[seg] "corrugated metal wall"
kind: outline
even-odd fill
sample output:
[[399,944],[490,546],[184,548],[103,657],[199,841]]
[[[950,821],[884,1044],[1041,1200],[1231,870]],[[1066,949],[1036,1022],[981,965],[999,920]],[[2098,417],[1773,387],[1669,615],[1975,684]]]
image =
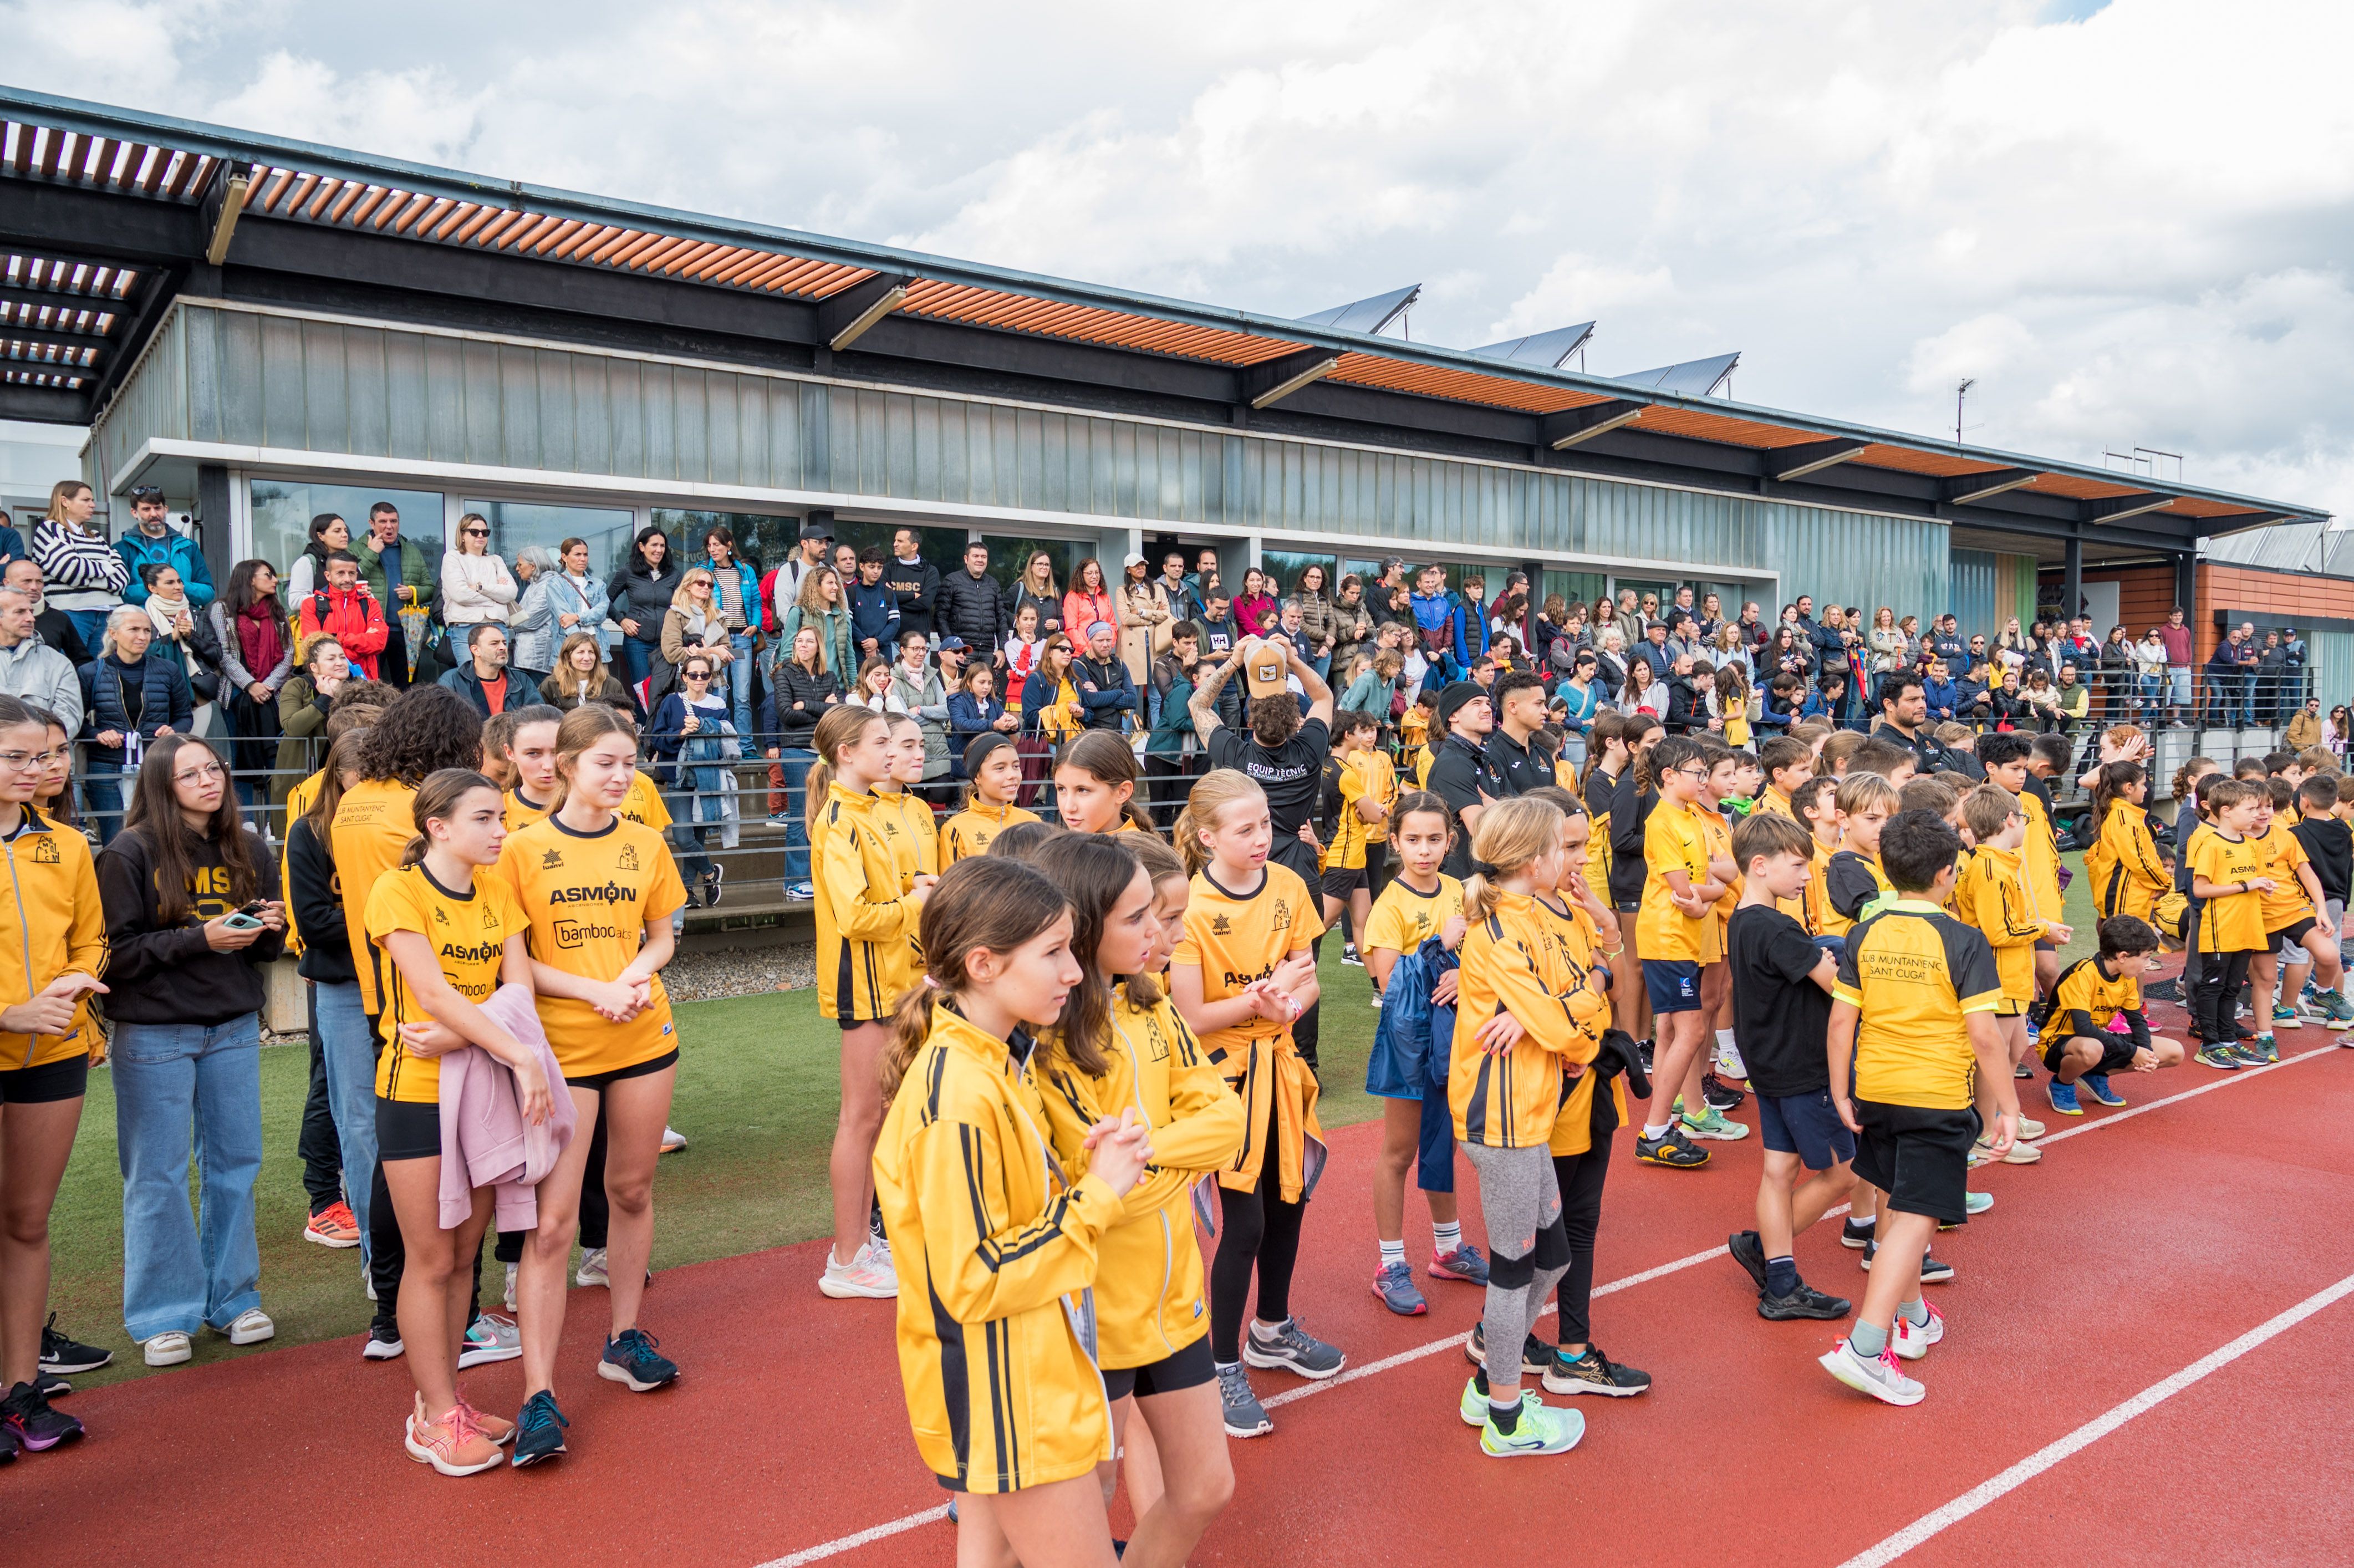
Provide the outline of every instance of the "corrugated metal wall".
[[1998,564],[2001,557],[1992,552],[1956,549],[1950,552],[1950,604],[1964,636],[1983,632],[1998,624],[1995,620]]
[[2338,704],[2354,702],[2354,632],[2316,631],[2307,638],[2313,683],[2311,692],[2321,698],[2324,715]]
[[1200,524],[1278,535],[1336,534],[1704,568],[1697,576],[1779,573],[1785,599],[1801,592],[1929,614],[1947,602],[1946,531],[1941,524],[1511,468],[837,385],[562,348],[469,339],[395,326],[323,322],[184,301],[96,442],[106,473],[116,473],[148,437],[634,478],[656,493],[668,482],[853,493],[1165,524]]

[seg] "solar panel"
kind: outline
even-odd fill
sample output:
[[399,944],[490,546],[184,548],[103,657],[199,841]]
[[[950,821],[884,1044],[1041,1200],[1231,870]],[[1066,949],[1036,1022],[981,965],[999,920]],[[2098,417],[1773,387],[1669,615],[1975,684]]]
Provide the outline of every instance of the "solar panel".
[[1697,397],[1710,396],[1731,375],[1740,356],[1737,352],[1611,377],[1646,389]]
[[1549,368],[1559,368],[1591,337],[1596,323],[1589,322],[1471,349],[1472,354],[1499,360]]
[[1298,318],[1303,323],[1368,334],[1377,334],[1415,302],[1422,285],[1416,284]]

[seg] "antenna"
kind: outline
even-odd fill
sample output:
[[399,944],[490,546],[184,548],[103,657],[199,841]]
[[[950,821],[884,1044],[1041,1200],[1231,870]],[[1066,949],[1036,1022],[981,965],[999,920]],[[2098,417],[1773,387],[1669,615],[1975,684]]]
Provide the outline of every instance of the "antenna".
[[1967,393],[1976,383],[1976,378],[1966,377],[1959,382],[1956,391],[1956,414],[1955,430],[1956,444],[1958,449],[1963,443],[1964,422],[1963,418],[1965,400]]

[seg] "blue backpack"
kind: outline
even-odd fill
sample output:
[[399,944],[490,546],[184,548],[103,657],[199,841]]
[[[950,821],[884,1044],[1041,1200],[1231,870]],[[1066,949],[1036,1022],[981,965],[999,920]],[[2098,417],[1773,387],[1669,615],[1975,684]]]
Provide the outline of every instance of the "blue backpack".
[[1458,959],[1434,936],[1411,953],[1403,955],[1391,970],[1367,1067],[1366,1092],[1378,1097],[1420,1100],[1429,1092],[1446,1093],[1456,1012],[1453,1005],[1434,1003],[1430,994],[1441,976],[1458,967]]

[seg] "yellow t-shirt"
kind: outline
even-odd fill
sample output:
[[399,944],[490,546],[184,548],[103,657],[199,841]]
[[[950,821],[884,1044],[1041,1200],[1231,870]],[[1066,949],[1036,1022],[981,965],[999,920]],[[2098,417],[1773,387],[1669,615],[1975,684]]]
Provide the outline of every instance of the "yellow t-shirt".
[[[1190,900],[1183,918],[1184,932],[1172,959],[1172,968],[1190,966],[1201,969],[1204,1001],[1228,1001],[1255,981],[1267,978],[1287,955],[1309,949],[1322,929],[1317,906],[1302,878],[1288,868],[1269,861],[1256,889],[1246,892],[1223,888],[1206,870],[1192,878]],[[1288,1023],[1254,1016],[1235,1025],[1202,1035],[1201,1043],[1214,1063],[1244,1054],[1253,1039],[1275,1039],[1288,1033]]]
[[672,825],[673,818],[655,782],[643,772],[633,773],[631,790],[618,810],[618,814],[659,832],[666,830]]
[[1037,814],[1017,806],[994,807],[977,801],[943,821],[938,831],[939,862],[943,869],[966,858],[985,854],[997,834],[1006,828],[1020,823],[1040,821]]
[[[1702,924],[1702,964],[1720,962],[1725,955],[1724,935],[1728,921],[1739,904],[1745,886],[1745,879],[1736,874],[1712,907],[1709,916]],[[1732,827],[1720,811],[1702,806],[1694,813],[1708,842],[1711,858],[1732,861]]]
[[1967,1037],[1967,1013],[1997,1011],[2003,992],[1992,953],[1981,934],[1925,900],[1899,897],[1850,929],[1840,962],[1833,997],[1861,1010],[1855,1049],[1856,1094],[1870,1102],[1936,1109],[1965,1109],[1973,1100],[1976,1055]]
[[2058,880],[2059,853],[2052,820],[2042,800],[2034,789],[2022,788],[2017,794],[2019,804],[2029,823],[2020,853],[2021,871],[2039,918],[2058,922],[2063,918],[2063,906]]
[[[2260,893],[2245,892],[2204,900],[2200,914],[2199,943],[2203,954],[2260,951],[2266,946],[2264,902]],[[2194,835],[2189,859],[2194,877],[2216,885],[2238,885],[2265,874],[2265,858],[2256,840],[2234,837],[2210,824],[2207,831]]]
[[367,927],[370,902],[377,879],[397,865],[416,830],[413,815],[414,789],[396,780],[363,780],[345,793],[331,826],[329,848],[337,868],[346,921],[347,935],[365,1011],[372,1015],[382,1012],[382,998],[376,983],[376,953]]
[[2098,1039],[2107,1032],[2107,1024],[2121,1012],[2139,1012],[2141,1001],[2137,979],[2122,966],[2115,977],[2102,973],[2097,959],[2089,958],[2076,961],[2062,973],[2053,989],[2052,1012],[2053,1022],[2067,1035],[2080,1035]]
[[1705,911],[1699,918],[1689,917],[1674,905],[1665,873],[1683,870],[1694,890],[1706,882],[1712,852],[1710,837],[1696,810],[1660,799],[1644,825],[1644,854],[1647,871],[1636,927],[1637,955],[1647,960],[1705,961],[1714,911]]
[[[613,980],[641,954],[647,922],[665,921],[685,903],[685,891],[668,846],[655,830],[616,815],[599,834],[583,834],[551,816],[508,836],[494,874],[528,920],[534,959],[569,974],[599,980]],[[536,998],[536,1011],[558,1064],[569,1080],[613,1072],[653,1060],[674,1049],[678,1042],[665,990],[658,974],[652,981],[651,1004],[627,1023],[611,1023],[581,1001],[542,994]]]
[[2316,913],[2296,872],[2310,861],[2300,841],[2282,824],[2277,813],[2264,833],[2250,839],[2264,857],[2266,868],[2260,874],[2272,878],[2275,886],[2261,895],[2265,934],[2274,934]]
[[[290,789],[286,799],[283,822],[288,826],[310,812],[323,785],[324,772],[323,768],[302,779]],[[284,936],[283,952],[289,957],[299,957],[304,948],[300,935],[290,917]],[[288,857],[286,838],[281,837],[281,890],[291,890],[291,863]]]
[[506,886],[495,874],[478,873],[470,890],[459,894],[439,885],[421,864],[392,869],[377,877],[367,898],[365,928],[369,963],[362,969],[386,998],[379,1022],[381,1044],[375,1089],[380,1097],[410,1103],[436,1103],[439,1099],[438,1057],[412,1056],[403,1045],[398,1030],[402,1023],[429,1022],[429,1014],[417,1002],[383,944],[388,934],[405,931],[423,935],[434,947],[443,976],[460,995],[478,1005],[489,999],[498,986],[506,938],[525,930],[525,920]]
[[518,788],[505,791],[504,825],[511,835],[546,818],[553,808],[549,805],[534,802],[523,795]]
[[1373,905],[1360,943],[1362,951],[1382,948],[1404,955],[1416,950],[1424,940],[1437,934],[1447,921],[1463,914],[1462,885],[1458,879],[1439,874],[1437,889],[1428,895],[1416,891],[1401,877],[1393,879]]
[[1394,806],[1396,790],[1394,771],[1387,758],[1371,749],[1356,752],[1340,765],[1338,788],[1341,800],[1331,842],[1327,848],[1325,865],[1333,870],[1356,870],[1367,866],[1371,844],[1387,842],[1388,821],[1372,821],[1361,816],[1356,808],[1359,802],[1366,800],[1385,807]]

